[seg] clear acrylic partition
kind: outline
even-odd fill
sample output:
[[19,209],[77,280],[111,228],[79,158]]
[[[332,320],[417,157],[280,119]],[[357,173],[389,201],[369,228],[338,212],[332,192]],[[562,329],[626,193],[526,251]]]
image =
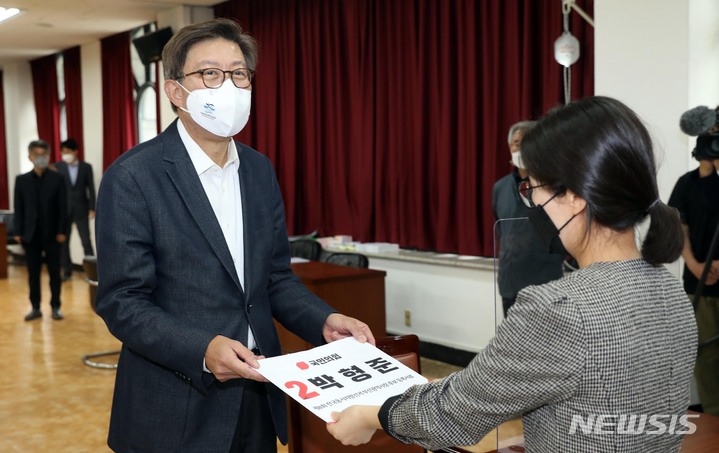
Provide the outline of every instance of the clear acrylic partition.
[[[493,230],[493,257],[495,324],[495,335],[498,327],[504,318],[502,299],[499,293],[498,281],[500,239],[500,233],[502,226],[510,222],[522,222],[527,229],[531,228],[527,217],[519,217],[515,218],[500,219],[495,222]],[[523,432],[521,419],[506,422],[497,427],[494,431],[486,437],[494,436],[493,447],[497,452],[514,452],[523,451]],[[493,451],[489,448],[482,451]]]

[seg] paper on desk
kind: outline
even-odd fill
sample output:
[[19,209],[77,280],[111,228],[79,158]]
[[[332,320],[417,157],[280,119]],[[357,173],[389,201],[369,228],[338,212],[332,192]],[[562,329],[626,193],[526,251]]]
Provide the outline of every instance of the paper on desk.
[[340,411],[352,405],[380,405],[390,397],[400,394],[413,385],[426,383],[428,380],[390,356],[368,343],[361,343],[352,338],[346,338],[310,350],[259,360],[260,366],[258,372],[313,413],[327,422],[331,422],[331,412]]

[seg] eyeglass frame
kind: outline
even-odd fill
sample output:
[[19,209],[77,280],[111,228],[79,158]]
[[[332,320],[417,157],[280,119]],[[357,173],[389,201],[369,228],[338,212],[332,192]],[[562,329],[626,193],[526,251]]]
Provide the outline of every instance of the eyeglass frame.
[[[191,75],[199,74],[202,81],[206,88],[213,89],[217,89],[221,87],[227,79],[229,77],[235,87],[242,89],[248,88],[252,83],[254,79],[255,71],[248,68],[241,67],[230,70],[223,70],[219,68],[210,67],[208,68],[204,68],[188,73],[187,73],[176,79],[177,80],[183,79]],[[223,77],[221,82],[216,86],[209,86],[205,80],[205,71],[215,70],[222,73]],[[241,71],[239,70],[247,71],[248,75],[247,79],[248,81],[247,85],[243,86],[238,86],[232,75],[236,71]]]
[[[549,186],[551,184],[544,183],[532,186],[530,180],[524,180],[518,185],[517,189],[519,197],[523,203],[527,208],[531,208],[539,206],[532,201],[532,196],[534,189],[541,187]],[[560,188],[547,202],[556,197],[566,189]],[[528,192],[527,196],[522,192]]]

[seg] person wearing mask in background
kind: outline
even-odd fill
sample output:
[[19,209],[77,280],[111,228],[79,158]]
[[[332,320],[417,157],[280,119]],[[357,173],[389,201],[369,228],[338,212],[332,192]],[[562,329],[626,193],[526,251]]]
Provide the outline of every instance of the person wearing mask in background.
[[496,239],[499,244],[498,285],[505,318],[509,309],[514,303],[518,292],[528,285],[545,283],[563,276],[562,264],[566,256],[548,252],[530,226],[526,219],[530,210],[521,200],[517,189],[522,182],[527,181],[528,176],[521,157],[521,144],[523,136],[537,123],[533,121],[521,121],[509,127],[508,142],[513,171],[496,182],[492,192],[492,204],[494,217],[496,221]]
[[96,220],[98,278],[97,311],[112,332],[123,344],[118,364],[108,440],[109,447],[118,452],[276,452],[277,439],[287,442],[286,396],[257,372],[258,356],[275,356],[282,353],[273,319],[314,346],[348,336],[375,344],[368,325],[335,312],[309,290],[292,271],[282,197],[271,162],[263,155],[231,138],[243,129],[250,114],[252,81],[257,61],[257,43],[231,19],[217,19],[181,28],[163,48],[164,92],[180,115],[162,134],[124,153],[106,171],[99,189]]
[[[696,356],[697,332],[691,305],[678,279],[662,264],[676,261],[682,250],[681,224],[677,212],[659,199],[652,141],[646,128],[632,110],[614,98],[590,97],[550,111],[522,140],[522,157],[530,178],[521,188],[521,195],[530,208],[529,221],[545,247],[564,247],[577,260],[580,269],[549,283],[529,286],[520,291],[509,316],[499,327],[496,335],[465,369],[432,383],[414,386],[380,406],[352,406],[333,416],[335,423],[326,425],[330,433],[347,445],[367,442],[376,429],[382,429],[402,442],[419,444],[431,450],[453,445],[473,445],[504,421],[522,415],[526,450],[533,453],[576,452],[678,452],[684,435],[692,426],[684,418],[689,402],[689,385]],[[649,217],[651,223],[640,249],[637,244],[635,226]],[[652,425],[651,417],[665,429]]]
[[92,166],[80,160],[78,154],[78,146],[74,139],[70,138],[61,143],[62,161],[55,164],[57,171],[64,175],[68,192],[68,236],[62,247],[62,281],[69,280],[72,274],[72,262],[70,252],[70,237],[72,230],[72,223],[76,224],[85,256],[90,256],[94,255],[92,243],[90,236],[89,219],[93,219],[95,215],[95,201],[96,197]]
[[25,317],[26,322],[42,317],[41,307],[41,289],[40,284],[43,259],[46,263],[50,280],[52,319],[57,320],[63,319],[61,309],[61,288],[60,261],[61,247],[67,236],[67,199],[65,181],[59,173],[48,169],[50,150],[48,143],[42,140],[31,141],[28,147],[29,158],[35,167],[30,172],[17,176],[14,189],[14,222],[15,240],[24,247],[32,309]]
[[685,264],[683,272],[684,289],[694,301],[698,283],[707,260],[711,261],[710,268],[702,291],[695,309],[700,344],[695,371],[697,390],[703,411],[715,415],[719,415],[719,340],[705,345],[701,344],[719,335],[719,247],[712,258],[708,256],[713,237],[719,224],[719,160],[712,160],[698,157],[695,150],[695,156],[699,161],[699,167],[680,177],[673,190],[668,204],[678,209],[682,220],[684,244],[682,254]]

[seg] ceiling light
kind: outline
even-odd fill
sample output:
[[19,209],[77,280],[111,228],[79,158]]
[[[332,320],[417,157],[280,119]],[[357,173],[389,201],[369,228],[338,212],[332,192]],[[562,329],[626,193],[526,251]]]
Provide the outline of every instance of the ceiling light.
[[17,8],[8,8],[0,7],[0,22],[3,22],[19,14],[20,12],[21,11]]

